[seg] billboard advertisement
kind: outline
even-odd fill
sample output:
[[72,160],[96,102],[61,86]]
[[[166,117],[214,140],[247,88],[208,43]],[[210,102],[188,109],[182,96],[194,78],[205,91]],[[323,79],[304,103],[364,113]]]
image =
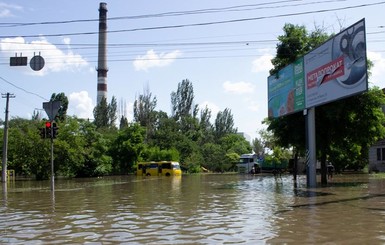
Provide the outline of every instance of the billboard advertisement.
[[306,85],[306,108],[310,108],[362,92],[367,90],[368,86],[367,79],[367,67],[365,33],[365,21],[361,20],[338,34],[317,48],[313,50],[304,56],[304,69]]
[[278,117],[323,104],[327,103],[368,90],[367,71],[366,42],[365,33],[365,19],[362,20],[349,27],[293,63],[280,70],[277,74],[268,77],[268,117]]
[[268,111],[269,117],[277,117],[285,115],[299,111],[305,109],[305,88],[303,68],[303,60],[302,58],[282,69],[276,74],[268,77]]

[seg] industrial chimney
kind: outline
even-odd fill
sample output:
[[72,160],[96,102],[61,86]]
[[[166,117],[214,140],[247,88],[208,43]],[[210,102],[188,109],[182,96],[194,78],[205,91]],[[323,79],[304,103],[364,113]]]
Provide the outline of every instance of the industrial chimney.
[[98,52],[98,56],[97,79],[97,106],[102,101],[103,97],[107,99],[107,71],[108,73],[107,64],[107,46],[106,48],[107,42],[107,4],[101,1],[99,11],[99,35]]

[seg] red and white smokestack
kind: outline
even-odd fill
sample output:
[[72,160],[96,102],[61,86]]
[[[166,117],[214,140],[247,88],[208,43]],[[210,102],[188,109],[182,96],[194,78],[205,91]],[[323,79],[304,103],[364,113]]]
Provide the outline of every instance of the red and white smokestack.
[[101,102],[103,98],[107,98],[107,71],[108,73],[107,64],[107,8],[107,3],[101,2],[99,10],[99,34],[98,53],[97,82],[97,106]]

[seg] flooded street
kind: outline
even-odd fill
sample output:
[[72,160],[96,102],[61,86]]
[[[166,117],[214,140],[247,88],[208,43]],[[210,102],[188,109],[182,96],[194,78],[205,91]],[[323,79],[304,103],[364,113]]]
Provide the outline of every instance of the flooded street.
[[315,189],[307,189],[305,176],[301,176],[295,189],[292,176],[283,176],[279,179],[272,176],[259,176],[221,174],[217,175],[186,175],[180,178],[123,176],[88,179],[56,180],[54,194],[50,189],[50,182],[18,181],[9,183],[6,193],[2,190],[0,225],[0,244],[82,244],[86,243],[99,244],[271,244],[294,243],[369,244],[385,243],[385,180],[373,178],[368,175],[347,175],[334,177],[329,186]]

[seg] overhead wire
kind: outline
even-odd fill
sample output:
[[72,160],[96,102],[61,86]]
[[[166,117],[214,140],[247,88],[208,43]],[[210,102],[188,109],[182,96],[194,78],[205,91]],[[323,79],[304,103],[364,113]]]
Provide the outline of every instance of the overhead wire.
[[[190,43],[192,42],[186,43],[126,43],[112,44],[108,44],[109,49],[113,48],[132,47],[142,47],[149,46],[153,47],[174,46],[172,47],[179,46],[193,46],[214,45],[243,44],[247,43],[248,44],[257,43],[270,42],[274,43],[276,40],[260,40],[256,41],[252,40],[243,40],[245,41],[222,42],[216,42],[194,43]],[[94,49],[99,44],[78,44],[74,43],[76,44],[71,44],[71,50],[80,49]],[[218,8],[213,10],[218,10],[230,9],[248,6],[256,6],[254,5],[240,5],[238,6],[229,7],[223,8]],[[53,46],[51,45],[58,46],[68,46],[68,44],[42,43],[38,44],[42,46],[47,45]],[[274,3],[291,2],[289,1],[277,1],[277,2],[257,4],[259,5],[270,4]],[[364,4],[359,6],[367,6],[375,4],[381,4],[379,3],[373,3],[371,4]],[[351,7],[343,7],[346,8],[354,8],[358,6],[349,6]],[[28,49],[18,49],[21,51],[28,51]],[[31,44],[25,43],[27,46]],[[208,10],[212,10],[214,9],[205,9]],[[195,10],[198,11],[204,11],[202,10]],[[263,16],[259,18],[264,18]],[[52,47],[55,49],[57,47]],[[48,49],[44,51],[49,51]],[[10,43],[12,42],[7,42]]]
[[[297,6],[312,5],[321,3],[340,2],[347,1],[345,0],[335,0],[319,1],[315,1],[307,3],[293,4],[292,3],[298,1],[303,1],[301,0],[284,0],[282,1],[268,2],[255,4],[239,5],[226,7],[202,9],[182,11],[177,11],[160,13],[143,15],[129,16],[111,17],[107,18],[108,21],[113,20],[139,19],[147,18],[164,17],[170,17],[183,15],[202,14],[206,14],[222,12],[241,11],[246,11],[262,9],[271,8],[295,7]],[[83,19],[75,20],[55,21],[37,22],[23,23],[0,23],[0,27],[12,27],[23,26],[40,25],[63,24],[75,23],[88,22],[95,22],[100,20],[99,19],[94,19]],[[272,5],[282,3],[286,3],[288,2],[292,4],[288,5],[270,6],[265,5]]]
[[[140,31],[159,30],[181,28],[188,27],[205,26],[223,24],[235,23],[239,22],[252,21],[266,19],[286,17],[294,16],[311,14],[329,12],[333,11],[346,10],[365,7],[374,6],[385,4],[385,0],[380,2],[363,4],[357,5],[333,8],[308,11],[292,13],[281,14],[268,16],[255,17],[236,19],[217,21],[206,22],[185,24],[173,25],[163,26],[145,27],[128,29],[114,30],[107,30],[106,33],[114,33],[133,32]],[[97,31],[93,31],[89,32],[64,33],[56,34],[43,34],[21,35],[1,35],[0,38],[14,38],[18,37],[31,38],[41,37],[42,35],[46,37],[71,36],[88,35],[94,35],[100,33]]]
[[14,87],[24,92],[29,94],[34,95],[46,101],[50,101],[49,100],[38,94],[27,90],[19,86],[18,86],[4,78],[0,76],[0,80],[1,80]]

